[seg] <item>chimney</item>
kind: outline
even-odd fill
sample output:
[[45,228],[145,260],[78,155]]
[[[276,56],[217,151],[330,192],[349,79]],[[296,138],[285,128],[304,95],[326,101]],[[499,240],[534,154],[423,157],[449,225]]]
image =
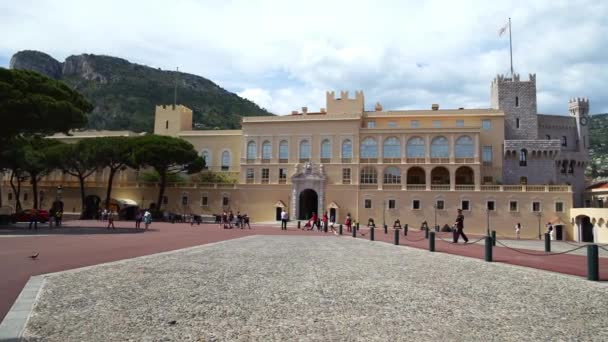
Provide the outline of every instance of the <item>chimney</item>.
[[307,107],[302,107],[302,112],[305,116],[307,113]]
[[432,104],[432,109],[433,111],[437,111],[439,108],[439,104]]

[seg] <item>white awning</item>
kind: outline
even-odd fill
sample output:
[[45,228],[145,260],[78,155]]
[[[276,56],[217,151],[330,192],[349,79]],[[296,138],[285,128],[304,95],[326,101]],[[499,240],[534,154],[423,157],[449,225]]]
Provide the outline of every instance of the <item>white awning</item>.
[[135,201],[131,199],[114,199],[119,205],[124,207],[133,206],[138,206],[138,203]]

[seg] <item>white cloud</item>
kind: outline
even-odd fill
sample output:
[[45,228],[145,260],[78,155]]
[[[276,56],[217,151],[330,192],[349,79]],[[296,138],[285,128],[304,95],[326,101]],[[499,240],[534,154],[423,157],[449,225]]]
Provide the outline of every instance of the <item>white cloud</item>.
[[0,56],[7,57],[21,49],[42,50],[61,60],[70,54],[91,53],[114,55],[145,64],[202,75],[276,113],[284,114],[304,106],[313,108],[324,107],[325,90],[364,90],[369,108],[378,100],[387,108],[427,108],[432,103],[440,103],[443,108],[464,106],[489,107],[489,85],[495,74],[509,71],[508,39],[497,37],[497,31],[510,15],[513,19],[514,64],[517,71],[527,78],[527,73],[537,73],[540,112],[565,113],[568,97],[587,96],[592,100],[592,112],[608,112],[608,102],[603,93],[608,85],[608,42],[605,38],[608,34],[608,3],[594,0],[484,1],[332,1],[313,0],[302,2],[264,0],[219,2],[186,0],[182,1],[123,1],[85,2],[73,0],[55,1],[29,1],[0,3],[0,31],[4,33],[0,45]]

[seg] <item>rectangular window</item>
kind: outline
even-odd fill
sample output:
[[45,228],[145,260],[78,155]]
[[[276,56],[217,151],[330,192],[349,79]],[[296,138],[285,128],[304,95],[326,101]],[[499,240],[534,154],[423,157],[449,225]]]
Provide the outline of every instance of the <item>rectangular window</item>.
[[537,201],[533,202],[532,203],[532,211],[535,212],[540,212],[541,210],[541,203]]
[[483,179],[483,183],[486,184],[492,184],[493,182],[493,177],[491,176],[484,176]]
[[490,130],[491,128],[491,120],[487,119],[483,119],[482,122],[482,129],[485,130]]
[[391,199],[389,200],[388,201],[388,209],[395,209],[396,207],[396,201],[392,199]]
[[518,210],[518,202],[516,201],[510,201],[509,204],[509,211],[512,212],[517,212]]
[[460,128],[464,127],[464,120],[456,120],[456,127]]
[[388,127],[391,128],[397,128],[397,126],[398,126],[396,122],[392,121],[391,121],[389,122],[388,123]]
[[269,182],[269,169],[267,168],[263,168],[261,171],[261,182],[264,184],[268,184]]
[[421,206],[421,204],[420,200],[413,200],[412,203],[412,209],[415,210],[419,210]]
[[368,121],[367,124],[367,128],[375,128],[376,126],[376,125],[375,121]]
[[556,202],[555,205],[555,212],[562,213],[560,212],[564,212],[564,207],[563,202]]
[[493,153],[492,146],[490,145],[488,146],[483,146],[482,149],[482,162],[484,166],[490,166],[492,165],[493,157]]
[[470,209],[470,201],[468,200],[462,200],[461,203],[461,209],[464,211],[469,211]]
[[519,99],[516,95],[515,100],[515,106],[518,107],[519,107]]
[[201,205],[204,206],[208,206],[208,197],[207,195],[203,195],[201,199]]
[[189,201],[189,199],[187,195],[182,195],[182,199],[181,202],[182,206],[187,206]]
[[437,200],[436,203],[436,209],[439,210],[444,210],[445,208],[445,204],[444,200]]
[[441,125],[441,121],[437,120],[433,120],[432,123],[432,127],[435,128],[439,128],[443,125]]
[[486,206],[487,210],[490,211],[495,211],[495,201],[491,200],[492,201],[487,201]]
[[417,120],[412,120],[410,123],[410,127],[413,128],[419,128],[420,126],[420,122]]
[[342,171],[342,184],[351,184],[351,169],[349,168],[343,168]]
[[230,198],[226,196],[223,196],[222,201],[222,205],[225,206],[229,206],[230,202]]
[[287,169],[284,168],[280,168],[279,171],[279,184],[286,184],[287,173]]
[[246,171],[246,183],[250,183],[248,184],[254,183],[254,169],[252,168],[248,168]]
[[372,205],[371,199],[365,199],[364,203],[364,207],[367,209],[369,209],[373,206]]

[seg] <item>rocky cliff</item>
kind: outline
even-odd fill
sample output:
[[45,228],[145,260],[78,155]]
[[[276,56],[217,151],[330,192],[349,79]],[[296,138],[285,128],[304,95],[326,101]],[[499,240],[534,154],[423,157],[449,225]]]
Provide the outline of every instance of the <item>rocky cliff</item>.
[[16,53],[11,59],[10,68],[34,70],[55,79],[61,80],[87,97],[96,107],[90,115],[87,128],[121,130],[152,131],[155,105],[172,103],[176,79],[178,86],[178,103],[183,104],[193,109],[195,128],[202,129],[232,129],[240,127],[240,117],[245,116],[273,115],[252,102],[227,91],[206,78],[190,74],[163,70],[132,63],[127,60],[115,57],[87,54],[70,56],[62,63],[42,52],[26,50]]

